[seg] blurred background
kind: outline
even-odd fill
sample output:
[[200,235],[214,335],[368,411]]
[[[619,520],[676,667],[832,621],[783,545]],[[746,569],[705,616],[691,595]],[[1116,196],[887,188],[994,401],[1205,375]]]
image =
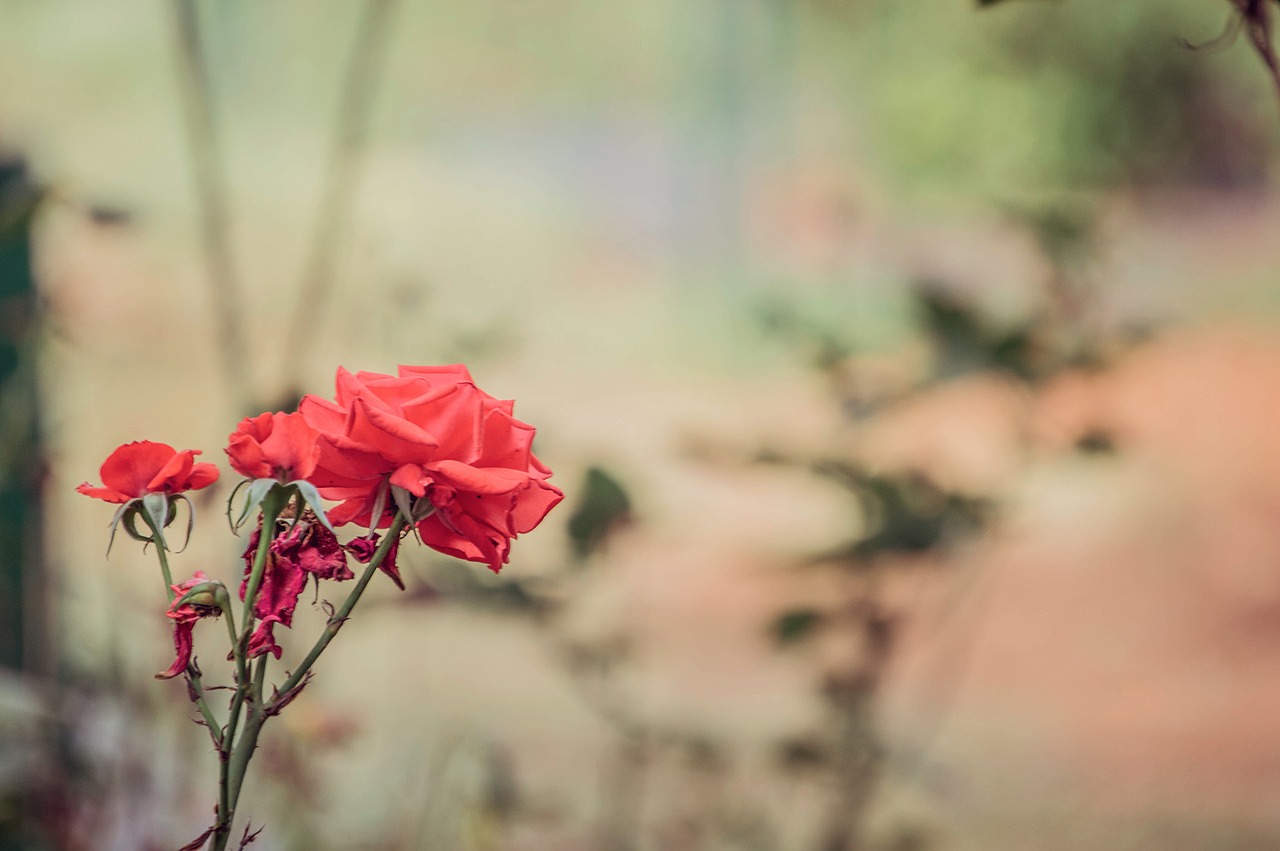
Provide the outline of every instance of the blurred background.
[[[1280,214],[1277,92],[1246,38],[1213,44],[1234,6],[1193,0],[968,3],[964,0],[470,0],[0,1],[0,849],[174,849],[210,822],[217,761],[179,683],[152,680],[173,658],[155,563],[130,540],[106,550],[108,507],[73,494],[116,445],[143,438],[202,450],[225,474],[200,500],[195,534],[174,569],[236,579],[244,543],[227,534],[221,513],[233,484],[221,450],[239,418],[330,391],[335,367],[393,372],[396,364],[467,362],[480,385],[540,429],[536,449],[568,496],[497,575],[414,546],[401,553],[407,591],[376,581],[302,697],[266,729],[243,810],[265,829],[254,848],[503,851],[1280,849]],[[325,621],[320,600],[306,600],[284,645],[296,661]],[[217,630],[197,630],[205,682],[229,681]]]

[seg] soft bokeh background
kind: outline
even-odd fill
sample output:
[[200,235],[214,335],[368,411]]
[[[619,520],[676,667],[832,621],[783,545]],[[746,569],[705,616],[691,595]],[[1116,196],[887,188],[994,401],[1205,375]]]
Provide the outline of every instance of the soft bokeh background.
[[[236,420],[305,392],[329,393],[334,369],[467,361],[479,384],[539,428],[537,449],[569,496],[541,527],[518,542],[501,577],[418,550],[405,555],[409,592],[377,582],[297,703],[267,728],[247,804],[265,849],[1280,849],[1280,348],[1275,327],[1280,261],[1276,93],[1246,42],[1191,51],[1220,32],[1231,5],[1190,0],[1010,2],[983,9],[961,0],[475,0],[471,2],[224,0],[197,5],[214,124],[201,125],[173,2],[0,0],[0,144],[25,167],[35,218],[5,220],[29,235],[40,322],[23,327],[19,295],[5,289],[5,321],[38,376],[40,447],[11,451],[47,464],[15,485],[44,492],[43,553],[6,561],[5,619],[27,636],[0,691],[0,833],[4,849],[176,848],[209,822],[216,762],[178,684],[151,680],[171,659],[155,564],[124,539],[103,559],[109,508],[72,493],[116,444],[142,438],[202,449],[215,463]],[[196,177],[202,161],[226,207],[241,363],[221,342]],[[231,475],[206,501],[179,570],[235,578],[239,549],[220,517]],[[285,648],[296,660],[324,619],[308,600]],[[226,677],[214,628],[198,647],[209,678]],[[28,422],[30,398],[9,390],[4,423]]]

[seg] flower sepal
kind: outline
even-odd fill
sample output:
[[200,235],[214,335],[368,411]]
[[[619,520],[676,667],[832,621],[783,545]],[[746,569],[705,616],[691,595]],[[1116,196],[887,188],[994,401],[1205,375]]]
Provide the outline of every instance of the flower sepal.
[[[169,547],[164,535],[164,529],[173,523],[177,516],[176,503],[180,500],[186,503],[188,518],[183,547],[189,542],[194,523],[194,506],[184,494],[171,495],[157,492],[131,499],[120,506],[109,524],[110,532],[107,553],[111,550],[117,530],[121,525],[130,537],[145,544],[152,543],[169,551],[176,552]],[[139,530],[137,522],[140,517],[147,528],[146,532]]]
[[231,519],[232,506],[236,496],[234,490],[228,502],[227,514],[232,530],[238,533],[248,518],[271,497],[280,511],[292,501],[296,500],[297,508],[294,517],[300,517],[308,506],[314,511],[317,520],[331,532],[336,532],[325,513],[318,490],[308,481],[302,479],[283,483],[274,478],[264,477],[250,481],[247,495],[237,518]]
[[427,497],[416,497],[408,490],[397,485],[391,485],[391,493],[396,506],[410,525],[415,525],[428,517],[436,510],[436,506]]
[[173,605],[175,609],[188,605],[205,609],[217,608],[225,615],[231,613],[231,599],[228,591],[224,583],[218,580],[208,580],[192,587],[174,601]]
[[170,586],[175,596],[168,608],[166,615],[174,624],[174,644],[176,653],[174,661],[167,670],[154,676],[158,679],[171,679],[188,670],[194,650],[193,635],[194,625],[202,618],[217,616],[230,611],[229,595],[223,583],[212,579],[202,571],[196,571],[191,579]]

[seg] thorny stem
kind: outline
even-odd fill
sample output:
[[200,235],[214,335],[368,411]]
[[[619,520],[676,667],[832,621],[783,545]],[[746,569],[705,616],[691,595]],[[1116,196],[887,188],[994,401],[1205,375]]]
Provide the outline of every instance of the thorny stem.
[[[262,727],[281,701],[285,701],[304,680],[312,665],[338,632],[407,523],[402,514],[397,516],[355,586],[341,606],[329,620],[323,632],[303,662],[276,691],[278,696],[269,702],[263,698],[269,654],[259,656],[251,684],[241,674],[224,741],[220,789],[219,819],[213,834],[213,851],[225,851],[230,837],[239,797]],[[263,502],[263,525],[246,592],[246,612],[244,626],[236,647],[237,665],[243,665],[253,621],[251,603],[257,592],[266,563],[276,517],[287,502],[273,490]],[[237,741],[234,738],[239,717],[247,704],[246,721]]]
[[[194,662],[189,662],[185,672],[193,702],[195,703],[217,746],[221,749],[223,742],[218,732],[220,728],[204,695],[201,675]],[[157,554],[163,577],[167,601],[171,604],[176,597],[173,587],[172,576],[167,557],[167,552],[159,532],[146,510],[138,513],[152,532],[152,543]]]
[[287,699],[287,695],[300,684],[315,661],[337,634],[369,583],[373,575],[403,531],[407,523],[406,519],[402,513],[397,513],[396,517],[377,548],[360,578],[341,606],[329,619],[325,629],[301,664],[286,680],[279,689],[281,697]]
[[[249,640],[255,621],[253,604],[262,579],[273,539],[276,520],[289,499],[288,490],[277,487],[270,490],[261,503],[261,526],[258,545],[247,582],[240,633],[230,632],[236,668],[236,689],[231,702],[228,722],[220,752],[218,821],[213,835],[214,851],[223,851],[229,838],[240,786],[250,756],[241,754],[247,742],[249,755],[256,746],[257,731],[253,726],[253,706],[250,707],[250,719],[238,742],[236,736],[244,706],[254,685],[249,680],[246,657]],[[258,673],[265,677],[265,657],[260,661]],[[261,685],[256,689],[260,696]]]
[[265,653],[257,659],[252,685],[252,698],[248,706],[246,726],[240,741],[236,745],[231,760],[229,788],[230,800],[230,810],[233,815],[237,803],[249,762],[256,748],[257,737],[266,716],[260,696],[265,682],[265,675],[269,654]]

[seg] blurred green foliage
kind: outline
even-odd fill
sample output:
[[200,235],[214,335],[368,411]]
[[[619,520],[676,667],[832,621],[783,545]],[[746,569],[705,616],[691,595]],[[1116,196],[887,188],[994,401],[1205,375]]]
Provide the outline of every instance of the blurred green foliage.
[[586,471],[578,491],[578,501],[568,522],[567,530],[574,553],[578,558],[584,558],[597,550],[617,527],[631,519],[631,500],[620,481],[601,467],[593,466]]

